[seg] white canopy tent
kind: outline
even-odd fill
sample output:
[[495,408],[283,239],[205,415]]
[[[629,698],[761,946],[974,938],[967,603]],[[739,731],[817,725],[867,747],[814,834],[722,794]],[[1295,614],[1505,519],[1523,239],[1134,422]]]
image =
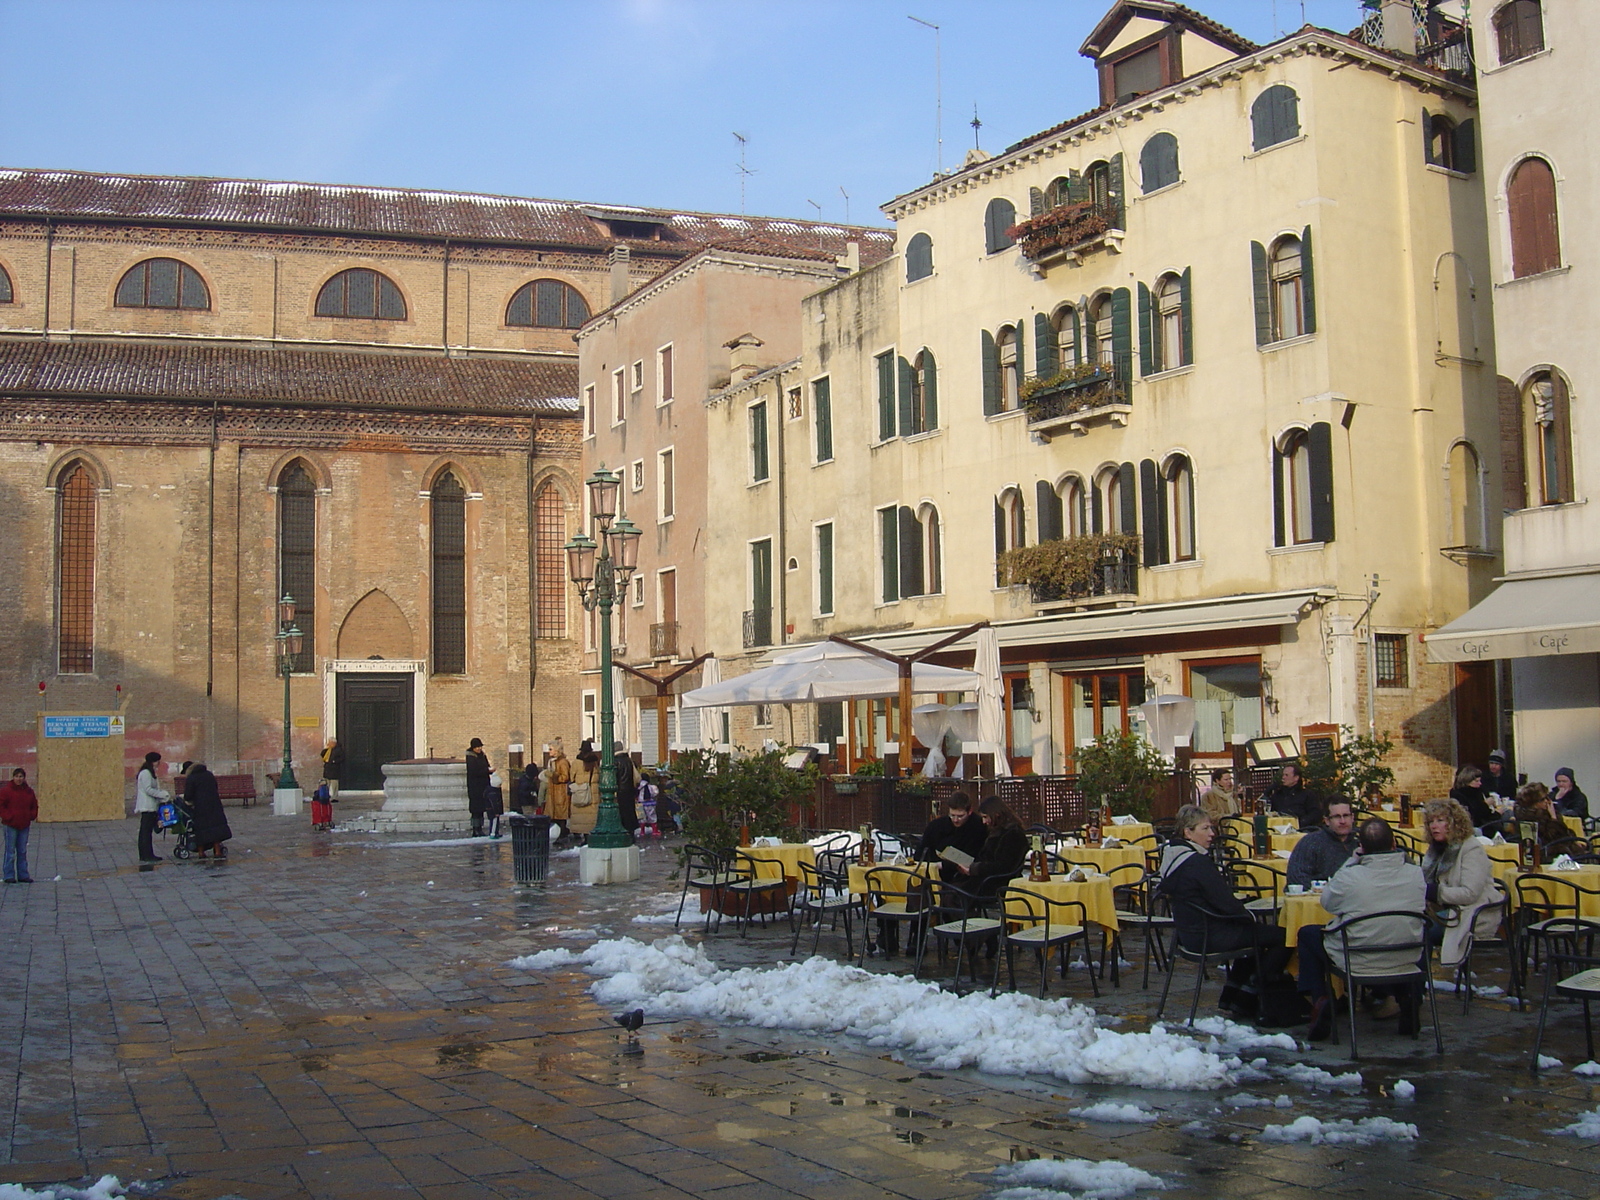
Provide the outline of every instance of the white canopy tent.
[[[837,642],[825,641],[808,645],[776,656],[772,665],[719,683],[705,685],[683,695],[679,701],[685,708],[764,704],[807,703],[891,697],[900,695],[900,673],[894,662]],[[976,672],[918,662],[912,666],[911,691],[917,694],[977,691],[981,679]]]

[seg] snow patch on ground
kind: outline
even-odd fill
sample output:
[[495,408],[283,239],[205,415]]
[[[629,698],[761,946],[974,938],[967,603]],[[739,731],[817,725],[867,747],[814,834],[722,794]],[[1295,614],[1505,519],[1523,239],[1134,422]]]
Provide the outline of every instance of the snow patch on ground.
[[1156,1123],[1159,1115],[1136,1104],[1120,1104],[1112,1102],[1100,1102],[1091,1105],[1070,1109],[1069,1114],[1086,1120],[1107,1123],[1147,1124]]
[[1591,1060],[1580,1064],[1572,1068],[1572,1073],[1581,1076],[1595,1076],[1600,1075],[1600,1063]]
[[1147,1033],[1121,1033],[1099,1027],[1094,1009],[1069,999],[1044,1000],[1016,993],[955,995],[932,983],[895,975],[880,975],[819,957],[769,968],[719,969],[703,950],[674,935],[647,944],[630,938],[601,941],[580,952],[549,950],[511,960],[511,967],[536,970],[579,965],[601,978],[588,989],[600,1004],[615,1008],[642,1007],[653,1016],[703,1019],[765,1028],[841,1032],[927,1060],[936,1070],[969,1067],[1000,1075],[1045,1075],[1080,1084],[1092,1082],[1177,1090],[1212,1090],[1227,1085],[1240,1063],[1158,1026]]
[[1392,1090],[1393,1097],[1400,1100],[1410,1100],[1414,1098],[1416,1093],[1415,1085],[1403,1079],[1396,1082]]
[[1538,1068],[1542,1070],[1547,1069],[1553,1069],[1563,1066],[1562,1061],[1554,1057],[1541,1054],[1538,1056],[1537,1063]]
[[[646,910],[632,916],[632,923],[639,925],[672,925],[677,921],[680,908],[683,904],[683,899],[680,893],[663,893],[642,902],[641,907]],[[698,915],[687,909],[684,913],[685,919]]]
[[1212,1016],[1195,1021],[1192,1029],[1212,1035],[1218,1039],[1220,1049],[1225,1053],[1238,1054],[1246,1051],[1277,1048],[1292,1051],[1298,1049],[1294,1037],[1285,1033],[1263,1033],[1250,1026],[1238,1024],[1222,1017]]
[[1286,1109],[1292,1107],[1293,1102],[1287,1095],[1281,1094],[1274,1099],[1256,1096],[1248,1093],[1240,1093],[1225,1099],[1227,1103],[1237,1108],[1256,1107]]
[[1116,1160],[1105,1161],[1036,1159],[998,1167],[994,1173],[996,1181],[1010,1186],[996,1195],[995,1200],[1061,1200],[1065,1192],[1082,1200],[1119,1200],[1139,1190],[1160,1190],[1167,1186],[1163,1178]]
[[[1472,995],[1476,997],[1490,998],[1502,996],[1506,994],[1503,988],[1493,985],[1474,985],[1471,989]],[[1452,981],[1436,981],[1434,983],[1434,989],[1439,992],[1448,993],[1454,993],[1458,991],[1456,983]]]
[[1342,1089],[1356,1090],[1362,1086],[1362,1078],[1359,1072],[1351,1072],[1340,1075],[1334,1075],[1322,1069],[1294,1063],[1281,1069],[1281,1074],[1291,1081],[1313,1088]]
[[1279,1143],[1306,1142],[1310,1144],[1344,1144],[1369,1145],[1384,1141],[1413,1141],[1419,1134],[1415,1125],[1377,1116],[1355,1120],[1323,1120],[1310,1116],[1303,1116],[1288,1124],[1268,1126],[1261,1131],[1260,1140]]
[[1593,1112],[1580,1114],[1578,1120],[1572,1124],[1553,1131],[1556,1135],[1569,1135],[1583,1138],[1600,1140],[1600,1108]]
[[116,1175],[104,1175],[87,1190],[65,1185],[52,1185],[38,1191],[14,1184],[0,1184],[0,1200],[110,1200],[126,1195],[126,1190]]

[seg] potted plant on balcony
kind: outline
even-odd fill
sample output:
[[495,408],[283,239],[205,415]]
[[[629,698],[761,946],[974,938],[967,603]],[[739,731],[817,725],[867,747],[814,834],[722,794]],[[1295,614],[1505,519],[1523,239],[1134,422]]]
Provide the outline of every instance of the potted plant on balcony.
[[1034,261],[1081,246],[1105,234],[1111,227],[1110,214],[1104,206],[1089,199],[1057,206],[1013,226],[1006,231],[1008,236],[1021,244],[1021,252],[1027,258]]
[[1103,565],[1108,559],[1119,562],[1135,561],[1139,548],[1138,534],[1113,532],[1040,542],[1035,545],[1008,549],[1000,557],[1000,582],[1006,586],[1028,585],[1039,595],[1063,599],[1086,597],[1103,593]]

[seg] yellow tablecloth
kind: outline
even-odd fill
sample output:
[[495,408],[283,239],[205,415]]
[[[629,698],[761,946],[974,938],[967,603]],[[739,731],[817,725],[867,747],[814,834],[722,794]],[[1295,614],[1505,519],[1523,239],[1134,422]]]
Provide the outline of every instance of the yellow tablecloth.
[[1495,878],[1505,881],[1518,872],[1519,848],[1514,842],[1501,845],[1491,845],[1484,847],[1491,861],[1491,868]]
[[[1034,892],[1051,900],[1080,902],[1086,907],[1088,920],[1107,929],[1116,930],[1118,925],[1111,880],[1103,875],[1084,882],[1069,882],[1062,878],[1052,878],[1049,882],[1035,883],[1024,880],[1015,881],[1015,886]],[[1006,907],[1007,915],[1014,919],[1029,912],[1025,899],[1009,898]]]
[[1305,835],[1297,831],[1289,834],[1271,833],[1270,839],[1272,850],[1287,850],[1292,851]]
[[760,878],[777,878],[780,872],[783,877],[793,879],[799,876],[798,865],[801,861],[815,866],[815,848],[806,843],[793,844],[787,843],[776,846],[756,846],[738,847],[739,852],[758,862],[758,872]]
[[1279,913],[1279,922],[1286,932],[1286,944],[1292,947],[1298,945],[1298,932],[1302,926],[1327,923],[1333,919],[1321,903],[1319,893],[1309,893],[1282,896]]
[[[1559,880],[1569,880],[1578,886],[1590,889],[1590,893],[1577,893],[1579,905],[1579,915],[1587,917],[1600,917],[1600,893],[1600,869],[1600,865],[1582,863],[1577,871],[1551,871],[1545,868],[1536,874],[1546,875]],[[1502,875],[1500,868],[1502,864],[1496,860],[1494,864],[1496,876],[1502,880],[1510,897],[1510,904],[1514,909],[1518,902],[1515,880],[1519,873],[1514,869]],[[1552,886],[1547,885],[1554,901],[1561,902],[1561,897]],[[1575,894],[1568,892],[1567,897]]]
[[1114,837],[1125,840],[1130,840],[1154,834],[1154,827],[1151,823],[1139,822],[1125,825],[1109,824],[1102,827],[1103,836]]
[[1262,887],[1271,887],[1275,874],[1278,893],[1282,893],[1286,883],[1287,859],[1264,859],[1234,860],[1242,863],[1246,875]]
[[[890,868],[892,864],[878,863],[871,866],[853,864],[848,867],[849,889],[852,894],[864,894],[867,889],[867,872],[882,868]],[[913,863],[897,869],[906,870],[914,870],[918,876],[925,877],[936,875],[939,864],[933,863]],[[880,886],[886,886],[881,879]]]
[[[1103,873],[1114,867],[1125,864],[1145,865],[1146,853],[1144,846],[1123,846],[1119,847],[1061,847],[1055,852],[1071,863],[1091,865]],[[1123,875],[1131,874],[1124,871]]]

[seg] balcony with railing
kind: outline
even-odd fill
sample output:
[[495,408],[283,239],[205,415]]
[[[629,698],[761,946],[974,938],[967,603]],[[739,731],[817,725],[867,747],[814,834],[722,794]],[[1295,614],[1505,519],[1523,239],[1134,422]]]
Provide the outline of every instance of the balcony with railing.
[[1080,265],[1086,255],[1102,248],[1113,253],[1119,253],[1124,235],[1117,206],[1110,201],[1081,200],[1056,206],[1017,224],[1007,232],[1019,243],[1022,255],[1042,271],[1059,264]]
[[1001,582],[1014,586],[1027,586],[1035,605],[1066,605],[1094,602],[1120,603],[1137,599],[1140,545],[1138,535],[1129,533],[1101,533],[1041,542],[1035,545],[1008,550],[1000,557]]
[[1092,423],[1104,421],[1117,425],[1126,425],[1131,411],[1131,354],[1113,355],[1110,362],[1087,362],[1066,367],[1049,375],[1030,378],[1023,383],[1019,396],[1028,413],[1029,430],[1046,438],[1064,432],[1081,433]]
[[678,657],[679,635],[680,627],[678,622],[661,622],[650,624],[649,631],[650,654],[653,659],[671,659]]
[[743,613],[743,645],[745,649],[764,647],[772,644],[772,615],[773,611],[770,607],[748,610]]

